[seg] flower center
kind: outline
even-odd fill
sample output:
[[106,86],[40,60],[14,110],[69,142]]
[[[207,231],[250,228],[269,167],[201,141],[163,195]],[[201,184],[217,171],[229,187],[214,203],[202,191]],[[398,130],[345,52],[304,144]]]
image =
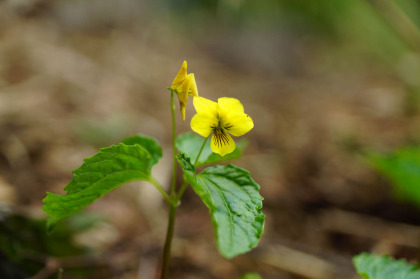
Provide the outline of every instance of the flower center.
[[229,140],[227,133],[224,129],[228,130],[233,126],[229,125],[229,124],[224,127],[222,127],[221,122],[219,119],[217,126],[215,125],[214,125],[210,127],[212,130],[214,137],[215,145],[219,147],[223,146],[228,144]]

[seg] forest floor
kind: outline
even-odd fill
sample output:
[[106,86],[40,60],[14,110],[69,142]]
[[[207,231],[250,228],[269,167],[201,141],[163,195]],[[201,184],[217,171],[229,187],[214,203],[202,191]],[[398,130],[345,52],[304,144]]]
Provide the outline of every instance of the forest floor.
[[[142,133],[157,138],[164,148],[164,157],[154,173],[164,185],[170,180],[170,116],[168,87],[185,58],[189,63],[189,71],[195,73],[199,94],[213,100],[227,96],[240,99],[256,126],[247,136],[249,145],[243,158],[233,163],[248,170],[261,187],[266,217],[265,231],[259,246],[249,253],[230,260],[223,259],[217,252],[208,210],[192,190],[188,188],[177,214],[170,278],[236,278],[246,272],[258,272],[265,278],[320,278],[358,278],[352,266],[351,257],[363,251],[384,253],[414,261],[419,259],[420,214],[418,208],[393,198],[390,183],[370,169],[363,156],[365,151],[387,151],[408,143],[418,142],[420,112],[413,110],[403,84],[374,65],[346,65],[346,59],[325,56],[325,45],[308,45],[302,40],[279,36],[274,43],[272,33],[222,31],[192,38],[176,32],[174,27],[160,18],[139,20],[138,27],[124,23],[109,27],[98,11],[73,7],[44,8],[45,6],[0,9],[0,199],[3,211],[32,218],[47,218],[41,209],[45,192],[64,193],[63,187],[73,178],[71,172],[101,147],[107,146],[135,133]],[[75,238],[75,242],[89,247],[91,253],[81,259],[67,259],[61,263],[64,279],[68,268],[88,269],[90,278],[152,278],[158,267],[166,228],[167,208],[154,187],[141,183],[132,183],[114,191],[88,208],[87,212],[101,214],[105,219]],[[54,258],[39,255],[37,260],[45,263],[44,273],[32,278],[46,278],[58,269]],[[187,108],[187,121],[176,121],[180,131],[190,131],[189,122],[195,111],[190,101]],[[68,14],[80,11],[76,20]]]

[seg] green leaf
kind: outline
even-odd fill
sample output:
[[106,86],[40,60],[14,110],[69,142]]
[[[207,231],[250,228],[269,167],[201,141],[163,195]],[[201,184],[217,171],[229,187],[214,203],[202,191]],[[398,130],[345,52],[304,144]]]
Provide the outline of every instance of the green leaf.
[[150,137],[145,136],[141,134],[138,134],[124,139],[122,142],[123,143],[127,145],[133,145],[137,144],[147,150],[152,157],[152,159],[151,164],[154,165],[159,161],[162,156],[162,149],[160,145],[156,142],[156,140]]
[[[210,147],[210,140],[208,140],[203,150],[197,163],[197,166],[208,164],[216,163],[239,158],[241,157],[244,150],[248,146],[248,142],[246,139],[242,139],[236,142],[236,149],[231,153],[224,156],[223,157],[216,153],[213,153]],[[179,151],[186,154],[189,158],[190,157],[192,162],[195,162],[196,158],[201,147],[205,139],[197,134],[189,132],[179,135],[176,140],[176,146]]]
[[392,153],[385,155],[373,154],[369,154],[367,158],[370,165],[384,175],[393,182],[395,193],[399,196],[415,203],[420,206],[420,148],[416,147],[407,148],[409,147],[397,150]]
[[183,170],[187,180],[209,209],[215,233],[217,246],[221,254],[227,258],[231,258],[248,251],[257,245],[263,231],[264,221],[265,216],[261,211],[263,199],[258,192],[260,188],[250,176],[246,170],[237,167],[230,164],[226,166],[215,166],[207,168],[196,176],[194,173],[194,166],[191,164],[190,159],[182,153],[178,155],[178,160]]
[[261,276],[257,273],[251,272],[253,273],[248,273],[244,274],[239,278],[241,279],[261,279]]
[[[122,143],[101,149],[97,154],[84,160],[84,164],[73,172],[73,178],[70,182],[64,189],[67,193],[66,195],[60,195],[47,192],[47,197],[43,199],[44,204],[43,209],[50,218],[48,222],[50,230],[57,221],[72,215],[81,210],[96,200],[120,185],[135,180],[150,180],[151,176],[151,168],[159,159],[161,154],[161,150],[157,143],[153,140],[137,136],[137,138],[133,137],[125,141],[131,145]],[[146,147],[145,149],[137,143],[143,143]]]
[[378,256],[366,253],[361,253],[363,254],[358,255],[353,258],[353,262],[358,273],[360,275],[365,279],[420,279],[420,272],[417,266],[406,263],[406,261],[402,259],[400,260],[396,260],[387,256]]

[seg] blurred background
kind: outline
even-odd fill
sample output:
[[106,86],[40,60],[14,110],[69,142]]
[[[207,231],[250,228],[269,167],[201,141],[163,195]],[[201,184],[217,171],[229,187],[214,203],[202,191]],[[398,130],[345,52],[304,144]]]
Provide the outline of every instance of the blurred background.
[[[170,129],[169,88],[184,59],[188,61],[188,72],[195,73],[199,94],[213,100],[222,97],[235,97],[244,104],[245,112],[253,118],[256,127],[247,135],[250,143],[244,157],[233,163],[247,169],[261,187],[266,217],[265,232],[258,247],[249,253],[230,260],[223,259],[216,250],[208,210],[191,189],[187,190],[177,216],[171,266],[171,278],[237,278],[246,272],[256,272],[266,279],[329,278],[358,278],[350,259],[361,251],[384,253],[413,262],[420,260],[420,203],[396,190],[406,176],[400,171],[393,183],[377,171],[365,154],[389,153],[403,146],[417,146],[420,142],[420,3],[415,0],[398,1],[372,0],[337,1],[165,0],[0,0],[0,278],[152,278],[159,267],[167,220],[167,207],[152,185],[134,183],[118,188],[76,216],[61,223],[52,235],[46,236],[45,215],[41,209],[45,191],[64,194],[63,188],[72,178],[71,172],[102,147],[117,143],[123,138],[139,132],[157,138],[164,148],[164,157],[155,170],[158,180],[165,184],[170,180]],[[190,100],[185,123],[177,114],[179,132],[190,131],[189,122],[195,112]],[[420,178],[420,165],[403,165],[402,170],[412,170]]]

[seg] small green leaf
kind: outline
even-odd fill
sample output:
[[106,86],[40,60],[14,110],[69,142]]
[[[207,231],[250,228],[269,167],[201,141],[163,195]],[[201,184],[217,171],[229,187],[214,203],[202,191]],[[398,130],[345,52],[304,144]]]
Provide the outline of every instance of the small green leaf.
[[160,157],[158,156],[160,148],[156,148],[157,144],[150,141],[143,140],[148,143],[147,148],[154,151],[153,155],[137,143],[140,139],[131,138],[132,145],[127,145],[123,143],[100,149],[98,153],[92,157],[85,159],[84,164],[73,172],[74,177],[64,189],[68,193],[65,195],[60,195],[47,192],[47,197],[43,199],[44,204],[43,209],[50,218],[48,222],[50,231],[56,222],[60,220],[76,213],[115,188],[125,183],[135,180],[150,180],[151,169]]
[[[236,149],[231,153],[224,156],[223,157],[216,153],[213,153],[210,147],[210,140],[208,140],[203,150],[197,163],[197,166],[208,164],[216,163],[239,158],[241,157],[244,150],[248,144],[248,142],[246,139],[242,139],[236,142]],[[178,136],[176,142],[176,146],[178,150],[190,157],[192,162],[195,162],[196,158],[201,147],[205,139],[197,134],[189,132],[190,133],[185,133]]]
[[378,256],[366,253],[361,253],[363,254],[358,255],[353,258],[353,262],[358,273],[360,275],[365,279],[420,279],[420,272],[417,266],[406,263],[406,261],[402,259],[400,260],[396,260],[387,256]]
[[368,161],[373,167],[384,175],[394,183],[394,189],[396,194],[419,205],[420,205],[420,148],[413,147],[407,148],[409,147],[397,150],[392,153],[386,155],[370,154],[367,157]]
[[195,168],[192,164],[191,161],[192,160],[183,153],[179,153],[177,156],[177,159],[186,177],[188,182],[194,181],[195,183],[196,181]]
[[162,150],[161,146],[157,143],[155,139],[145,136],[141,134],[139,134],[124,139],[122,142],[123,143],[127,145],[132,145],[137,144],[147,150],[152,157],[152,159],[151,164],[154,165],[159,161],[162,156]]
[[207,168],[196,176],[194,173],[194,169],[188,157],[181,153],[178,156],[178,160],[183,170],[187,180],[209,209],[216,237],[217,246],[221,254],[227,258],[231,258],[243,253],[247,252],[257,245],[263,231],[264,221],[265,216],[261,211],[263,199],[258,192],[260,188],[250,176],[246,170],[237,167],[230,164],[226,166],[215,166]]

